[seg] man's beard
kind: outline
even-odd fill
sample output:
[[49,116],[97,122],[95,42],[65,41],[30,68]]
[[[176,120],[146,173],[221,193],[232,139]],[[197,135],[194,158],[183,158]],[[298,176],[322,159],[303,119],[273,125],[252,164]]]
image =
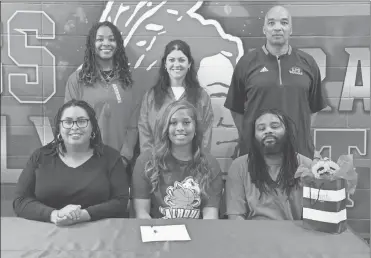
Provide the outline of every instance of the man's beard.
[[[276,155],[282,153],[283,151],[284,136],[280,138],[277,137],[272,135],[270,135],[264,138],[259,142],[256,139],[258,146],[259,146],[262,153],[262,154],[267,155]],[[273,137],[275,140],[275,142],[265,142],[265,139],[268,137]]]

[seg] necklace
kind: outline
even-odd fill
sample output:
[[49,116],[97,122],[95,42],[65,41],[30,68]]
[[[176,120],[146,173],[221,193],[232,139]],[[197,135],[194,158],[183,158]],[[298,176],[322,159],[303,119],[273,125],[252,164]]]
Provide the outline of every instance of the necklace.
[[108,70],[110,71],[100,71],[103,78],[107,83],[113,78],[114,74],[113,70]]

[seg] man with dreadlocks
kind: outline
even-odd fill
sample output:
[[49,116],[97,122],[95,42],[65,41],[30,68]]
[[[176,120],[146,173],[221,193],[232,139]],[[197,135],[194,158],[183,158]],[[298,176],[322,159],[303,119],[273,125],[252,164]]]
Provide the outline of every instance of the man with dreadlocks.
[[312,160],[297,153],[297,146],[295,142],[294,126],[288,116],[277,110],[263,110],[254,118],[248,139],[252,143],[247,154],[234,160],[230,167],[227,178],[226,185],[226,191],[227,213],[229,219],[260,219],[283,220],[300,220],[302,212],[302,189],[300,185],[299,179],[295,179],[294,175],[299,165],[304,164],[310,166]]
[[134,149],[138,139],[138,131],[137,124],[140,108],[140,99],[134,97],[132,89],[132,79],[120,31],[115,25],[108,21],[104,21],[96,24],[91,28],[87,37],[84,61],[81,67],[70,76],[68,80],[65,92],[65,102],[74,99],[83,100],[89,103],[94,109],[97,115],[98,120],[103,142],[108,145],[119,151],[123,157],[123,161],[127,164],[132,160]]

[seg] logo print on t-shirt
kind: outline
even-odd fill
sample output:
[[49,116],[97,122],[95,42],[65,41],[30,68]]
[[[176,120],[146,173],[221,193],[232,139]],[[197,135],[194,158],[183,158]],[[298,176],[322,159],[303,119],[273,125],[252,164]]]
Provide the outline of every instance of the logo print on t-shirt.
[[163,219],[184,218],[199,218],[200,214],[200,210],[199,207],[201,203],[200,190],[199,184],[192,177],[187,177],[181,182],[176,181],[173,186],[169,186],[166,191],[167,194],[164,198],[164,202],[170,207],[159,207],[160,212],[164,215]]
[[297,67],[292,67],[289,71],[289,73],[299,75],[303,75],[301,68]]

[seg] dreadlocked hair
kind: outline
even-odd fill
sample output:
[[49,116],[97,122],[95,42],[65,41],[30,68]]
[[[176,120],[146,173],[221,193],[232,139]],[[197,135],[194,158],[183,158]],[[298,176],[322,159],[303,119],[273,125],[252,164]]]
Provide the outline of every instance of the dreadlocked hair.
[[172,148],[175,148],[169,138],[168,130],[171,118],[176,111],[180,110],[189,110],[191,114],[190,115],[196,124],[195,129],[195,135],[192,141],[192,159],[188,166],[184,169],[199,183],[201,194],[204,198],[208,198],[207,190],[210,186],[212,173],[210,167],[211,167],[203,151],[202,139],[203,137],[202,122],[198,119],[197,110],[192,104],[184,100],[173,102],[166,108],[163,115],[157,119],[155,129],[155,143],[150,160],[145,164],[145,174],[151,182],[152,186],[151,194],[158,188],[160,174],[171,171],[168,161],[172,159]]
[[[252,181],[260,192],[259,200],[263,194],[266,194],[273,189],[277,194],[276,188],[281,188],[289,196],[293,188],[299,186],[299,178],[294,178],[294,175],[299,165],[298,166],[296,143],[294,131],[296,130],[295,125],[290,118],[278,110],[274,109],[262,110],[255,118],[254,121],[251,125],[249,140],[252,144],[248,151],[248,169]],[[255,124],[258,118],[259,118],[265,114],[272,114],[277,116],[283,124],[285,128],[285,133],[283,141],[283,146],[282,153],[283,155],[281,168],[276,181],[272,180],[270,175],[268,166],[265,161],[264,156],[260,150],[259,145],[255,137]]]
[[166,45],[164,53],[161,62],[158,78],[156,83],[153,87],[154,93],[155,107],[158,111],[161,108],[168,93],[168,90],[170,86],[170,80],[168,72],[166,69],[166,60],[168,55],[174,50],[180,50],[187,58],[190,65],[191,63],[189,70],[188,70],[184,80],[185,87],[185,92],[187,99],[187,101],[196,106],[201,95],[200,92],[202,88],[197,78],[197,74],[195,69],[194,60],[191,54],[190,46],[185,42],[181,40],[173,40]]
[[84,62],[81,69],[79,73],[79,82],[83,83],[86,86],[90,86],[96,82],[97,80],[101,80],[102,76],[96,58],[96,53],[95,46],[96,36],[97,32],[100,27],[105,26],[110,28],[114,36],[115,40],[117,44],[113,58],[113,66],[114,78],[117,78],[121,83],[123,89],[126,89],[128,87],[132,87],[133,82],[129,65],[129,62],[125,52],[125,50],[121,33],[117,27],[112,23],[108,21],[99,22],[92,26],[87,37],[86,42],[86,47],[85,51]]
[[92,129],[92,135],[95,136],[90,138],[90,148],[94,149],[94,154],[100,156],[103,152],[103,143],[97,119],[96,118],[96,114],[94,110],[86,101],[80,100],[72,99],[60,107],[54,119],[54,127],[55,129],[53,135],[54,139],[43,148],[49,149],[51,155],[61,154],[63,156],[67,151],[63,140],[60,135],[61,120],[63,113],[67,108],[72,107],[79,107],[85,110],[89,118],[89,123],[91,123]]

